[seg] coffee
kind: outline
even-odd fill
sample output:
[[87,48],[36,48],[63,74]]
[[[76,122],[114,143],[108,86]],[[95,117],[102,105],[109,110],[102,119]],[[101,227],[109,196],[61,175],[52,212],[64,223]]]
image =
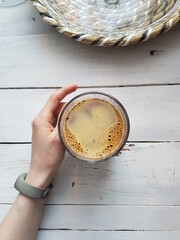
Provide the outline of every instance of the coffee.
[[66,145],[74,154],[83,158],[97,160],[108,158],[112,153],[116,151],[122,143],[124,136],[124,130],[125,128],[123,118],[120,112],[117,108],[107,101],[102,99],[94,98],[90,98],[81,101],[76,104],[70,109],[65,118],[63,132],[64,138]]

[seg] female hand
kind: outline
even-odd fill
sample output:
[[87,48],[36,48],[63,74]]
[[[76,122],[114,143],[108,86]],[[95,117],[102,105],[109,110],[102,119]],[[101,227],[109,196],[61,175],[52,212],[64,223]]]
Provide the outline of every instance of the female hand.
[[62,88],[51,95],[49,99],[43,108],[40,112],[34,119],[32,123],[32,153],[31,162],[26,181],[30,184],[36,187],[47,187],[50,183],[54,174],[56,169],[59,167],[63,160],[64,156],[64,148],[59,138],[58,133],[58,117],[61,110],[64,104],[63,102],[59,102],[62,100],[69,94],[73,92],[77,89],[77,85],[71,85]]

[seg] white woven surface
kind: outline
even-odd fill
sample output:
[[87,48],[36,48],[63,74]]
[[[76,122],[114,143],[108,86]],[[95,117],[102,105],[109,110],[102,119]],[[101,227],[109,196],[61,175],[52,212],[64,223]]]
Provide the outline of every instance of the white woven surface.
[[[161,0],[107,0],[49,0],[51,1],[44,0],[40,0],[47,8],[50,14],[56,18],[62,25],[70,27],[75,30],[80,31],[84,33],[101,36],[107,36],[116,37],[121,34],[127,33],[132,33],[136,32],[152,23],[155,24],[162,19],[162,15],[159,14],[168,9],[166,14],[166,18],[173,9],[174,5],[178,4],[179,0],[171,0],[167,1]],[[154,23],[153,19],[155,15],[159,16]]]

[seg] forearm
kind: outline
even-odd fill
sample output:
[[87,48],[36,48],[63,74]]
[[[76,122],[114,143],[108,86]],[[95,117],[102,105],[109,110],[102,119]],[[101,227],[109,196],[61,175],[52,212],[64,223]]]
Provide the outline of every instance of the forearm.
[[35,240],[36,238],[37,233],[41,220],[43,212],[44,200],[36,200],[26,197],[21,194],[19,194],[11,208],[9,210],[6,216],[0,226],[0,239],[7,240]]
[[[42,217],[44,204],[45,200],[41,199],[39,200],[30,198],[25,196],[19,193],[15,201],[12,206],[9,210],[1,225],[0,226],[0,239],[7,240],[35,240],[36,238],[37,233],[41,220]],[[26,177],[26,182],[32,186],[39,188],[43,188],[49,185],[51,180],[51,175],[52,175],[51,171],[48,173],[42,175],[37,173],[36,172],[31,170],[31,166]]]
[[[64,154],[64,147],[60,141],[58,134],[58,116],[64,104],[63,102],[60,102],[64,97],[77,89],[77,85],[72,85],[63,88],[55,92],[49,99],[46,104],[40,112],[35,118],[32,123],[33,134],[32,135],[32,157],[29,171],[26,180],[28,184],[33,186],[37,188],[44,188],[48,187],[53,177],[56,170],[60,165],[63,160]],[[0,239],[5,240],[35,240],[37,233],[41,220],[43,212],[44,200],[37,200],[26,197],[19,193],[14,203],[8,212],[0,226]]]

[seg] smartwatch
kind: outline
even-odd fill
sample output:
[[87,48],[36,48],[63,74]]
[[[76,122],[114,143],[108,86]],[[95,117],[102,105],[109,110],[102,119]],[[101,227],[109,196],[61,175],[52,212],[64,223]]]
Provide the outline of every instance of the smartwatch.
[[50,185],[46,188],[39,188],[32,186],[25,181],[26,177],[27,177],[27,173],[22,173],[17,179],[14,185],[15,189],[17,190],[24,195],[30,198],[37,199],[43,199],[47,198],[49,194],[53,187],[53,185],[51,182]]

